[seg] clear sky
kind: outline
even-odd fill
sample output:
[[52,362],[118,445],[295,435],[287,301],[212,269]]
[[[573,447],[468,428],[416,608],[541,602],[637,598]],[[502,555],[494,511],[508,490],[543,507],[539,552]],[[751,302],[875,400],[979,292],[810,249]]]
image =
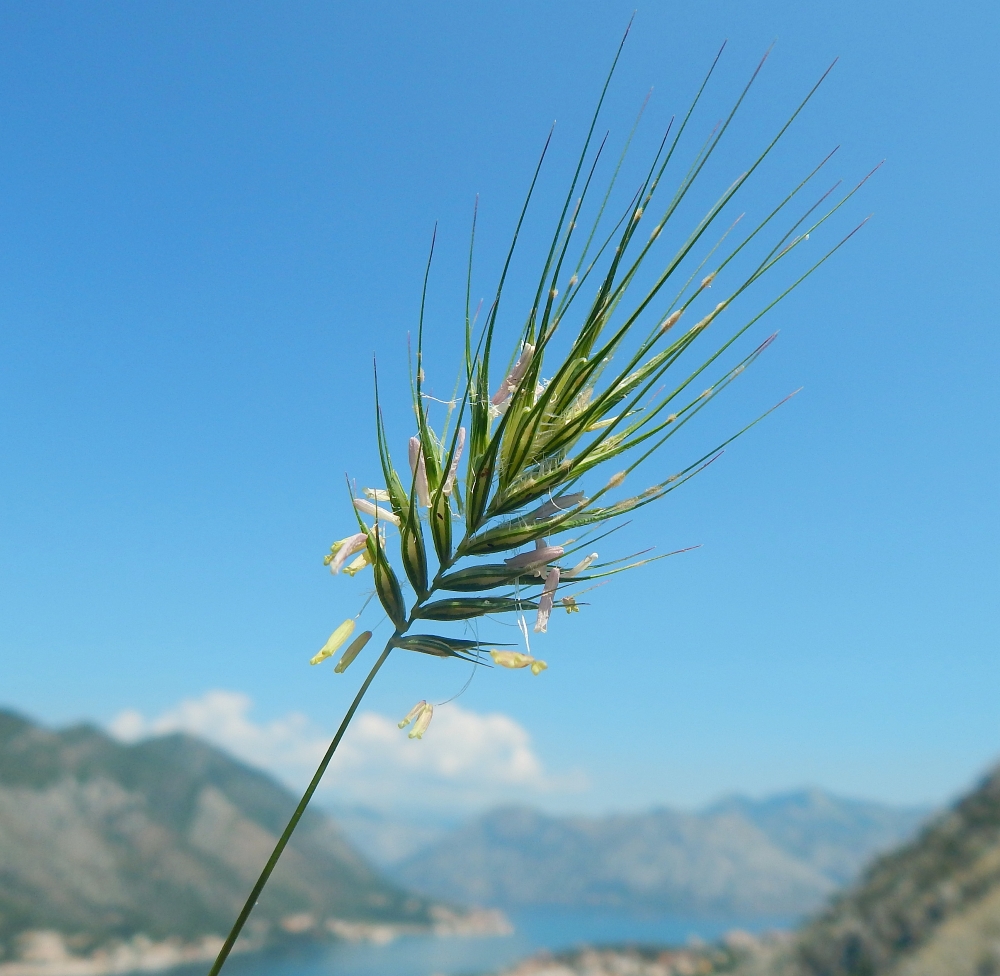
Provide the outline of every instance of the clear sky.
[[[463,305],[463,272],[473,200],[480,195],[475,297],[489,296],[538,152],[554,119],[558,121],[522,263],[514,267],[511,323],[529,304],[529,276],[632,2],[264,3],[4,3],[0,25],[0,702],[55,725],[88,718],[133,735],[178,726],[198,729],[295,782],[362,679],[306,665],[335,624],[356,610],[367,580],[332,579],[320,562],[330,542],[351,530],[342,474],[370,482],[375,470],[370,362],[378,355],[398,455],[410,432],[405,387],[406,333],[415,327],[423,265],[435,221],[439,241],[429,300],[429,371],[441,396],[450,395]],[[998,632],[998,115],[1000,10],[995,4],[738,2],[642,3],[601,123],[620,146],[649,87],[654,90],[636,146],[640,158],[690,97],[723,40],[730,40],[698,124],[704,136],[773,41],[773,53],[705,187],[717,191],[736,176],[835,56],[839,63],[742,202],[756,217],[837,144],[829,176],[852,184],[885,157],[885,164],[817,249],[874,211],[866,228],[760,328],[780,339],[705,417],[698,436],[706,446],[800,385],[802,393],[626,534],[621,548],[702,546],[596,590],[583,614],[557,617],[543,648],[549,672],[482,672],[456,706],[441,709],[424,743],[410,742],[390,724],[418,698],[445,699],[465,682],[465,667],[397,654],[379,679],[325,800],[468,808],[509,797],[577,811],[699,804],[734,789],[757,794],[809,784],[893,802],[943,802],[1000,756]]]

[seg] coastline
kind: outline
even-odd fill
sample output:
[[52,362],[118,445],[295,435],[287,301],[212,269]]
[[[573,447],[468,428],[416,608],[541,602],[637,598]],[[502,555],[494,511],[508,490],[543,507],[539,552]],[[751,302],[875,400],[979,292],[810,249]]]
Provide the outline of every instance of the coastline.
[[[0,976],[110,976],[138,972],[159,972],[190,964],[212,961],[225,942],[222,936],[209,935],[192,943],[170,938],[157,942],[141,933],[129,939],[101,946],[84,956],[72,952],[63,933],[52,930],[33,930],[21,934],[19,938],[21,950],[17,959],[0,963]],[[261,949],[263,944],[241,939],[233,949],[233,953],[246,953]]]
[[[102,945],[84,955],[73,952],[70,937],[53,930],[33,930],[20,934],[18,958],[0,962],[0,976],[125,976],[130,973],[155,973],[213,960],[225,941],[222,935],[209,935],[193,942],[172,938],[156,941],[141,933],[130,938]],[[439,905],[431,909],[432,920],[429,925],[370,923],[334,918],[319,920],[307,912],[281,919],[282,939],[242,938],[234,945],[233,954],[246,954],[272,948],[281,941],[294,940],[319,944],[334,940],[347,942],[386,945],[403,936],[418,935],[449,938],[507,936],[515,931],[509,920],[499,909],[481,909],[460,913]]]

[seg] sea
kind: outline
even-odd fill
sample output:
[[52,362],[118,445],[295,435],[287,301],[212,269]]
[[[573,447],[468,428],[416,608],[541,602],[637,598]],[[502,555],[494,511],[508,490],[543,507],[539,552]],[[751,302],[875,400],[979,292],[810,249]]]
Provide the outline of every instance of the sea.
[[[752,919],[686,918],[674,915],[638,915],[576,910],[541,909],[507,913],[515,932],[506,936],[472,937],[403,936],[386,945],[341,942],[230,957],[224,971],[227,976],[482,976],[493,973],[544,950],[556,952],[586,945],[682,945],[697,941],[712,942],[735,928],[753,932],[792,927],[794,918]],[[202,976],[208,967],[202,965],[173,970],[170,976]]]

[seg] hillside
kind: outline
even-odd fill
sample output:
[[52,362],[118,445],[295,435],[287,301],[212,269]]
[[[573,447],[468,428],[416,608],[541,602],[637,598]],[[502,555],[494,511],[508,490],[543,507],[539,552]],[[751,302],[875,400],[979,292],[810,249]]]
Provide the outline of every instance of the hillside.
[[854,881],[875,855],[886,851],[911,838],[930,814],[926,808],[898,807],[837,797],[816,788],[777,795],[758,800],[737,796],[730,797],[708,808],[708,814],[737,814],[759,829],[780,849],[811,866],[839,887]]
[[[21,934],[29,930],[52,930],[79,953],[137,937],[193,944],[225,935],[294,806],[296,798],[274,781],[193,737],[175,734],[126,747],[87,724],[52,733],[10,712],[0,711],[0,962],[26,952]],[[443,911],[383,879],[344,839],[328,816],[308,811],[247,926],[253,942],[271,941],[287,932],[320,934],[353,925],[431,926]]]
[[857,886],[834,901],[826,911],[800,931],[789,948],[740,970],[741,976],[995,976],[1000,973],[1000,767],[951,810],[932,822],[914,841],[874,862]]
[[538,905],[603,906],[617,909],[711,914],[745,919],[800,915],[817,907],[871,855],[912,834],[924,813],[840,800],[812,790],[759,802],[734,797],[696,815],[662,809],[643,814],[596,818],[547,816],[529,809],[501,808],[467,824],[395,868],[394,876],[406,884],[436,897],[449,896],[472,903],[510,907]]

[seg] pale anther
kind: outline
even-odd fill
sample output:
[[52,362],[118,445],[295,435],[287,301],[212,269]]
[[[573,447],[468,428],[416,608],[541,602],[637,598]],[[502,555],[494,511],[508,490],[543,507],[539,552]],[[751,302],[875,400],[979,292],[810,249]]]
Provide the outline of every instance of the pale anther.
[[415,486],[418,504],[424,507],[430,506],[430,499],[425,462],[421,440],[418,436],[414,436],[409,439],[408,448],[409,465],[415,480]]
[[315,665],[329,657],[348,639],[355,629],[355,622],[353,618],[345,621],[338,626],[324,645],[310,660],[310,664]]
[[547,631],[547,627],[553,605],[554,595],[559,583],[561,574],[558,567],[552,567],[548,571],[542,593],[539,599],[538,607],[534,629],[535,633],[543,633]]
[[376,505],[372,502],[366,499],[354,498],[354,506],[358,511],[373,517],[382,522],[388,522],[398,527],[400,523],[399,518],[392,512]]

